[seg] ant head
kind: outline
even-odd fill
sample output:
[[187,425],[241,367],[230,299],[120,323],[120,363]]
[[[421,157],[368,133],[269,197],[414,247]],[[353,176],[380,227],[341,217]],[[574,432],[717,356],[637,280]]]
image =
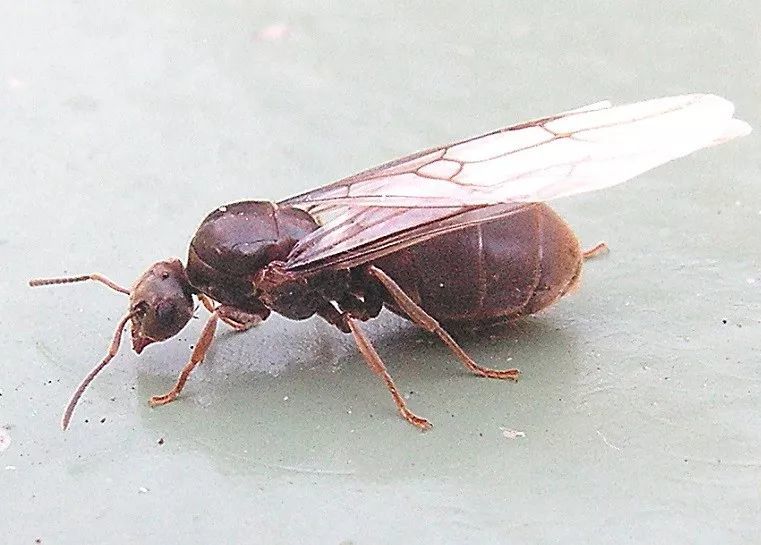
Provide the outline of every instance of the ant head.
[[120,320],[117,326],[106,356],[83,380],[75,391],[64,413],[62,423],[63,429],[67,428],[76,405],[85,390],[95,377],[117,354],[124,328],[128,322],[132,322],[131,330],[134,350],[139,353],[149,344],[167,339],[175,335],[186,325],[193,313],[193,296],[194,291],[187,278],[184,266],[177,258],[153,264],[144,274],[140,276],[131,289],[127,289],[98,274],[94,274],[72,277],[30,280],[29,286],[37,286],[63,284],[92,280],[99,282],[116,291],[129,295],[130,301],[129,311]]
[[151,343],[165,340],[177,334],[187,323],[193,315],[193,290],[187,278],[184,267],[178,259],[156,262],[138,279],[130,291],[130,309],[132,325],[131,329],[133,348],[138,354]]

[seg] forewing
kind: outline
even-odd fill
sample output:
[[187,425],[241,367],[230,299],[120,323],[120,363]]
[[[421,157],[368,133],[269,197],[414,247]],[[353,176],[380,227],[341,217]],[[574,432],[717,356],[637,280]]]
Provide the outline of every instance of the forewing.
[[[492,213],[511,213],[519,203],[537,202],[616,185],[654,167],[697,150],[724,142],[750,132],[750,127],[744,122],[733,118],[734,108],[730,102],[718,96],[694,94],[657,99],[616,107],[604,102],[515,125],[449,145],[429,149],[384,164],[287,200],[283,204],[303,207],[319,219],[323,226],[295,245],[287,263],[288,269],[312,272],[326,266],[354,266],[399,248],[491,217]],[[494,204],[506,204],[507,210],[480,210]]]
[[662,98],[616,107],[604,102],[505,128],[449,145],[423,151],[385,164],[287,200],[284,204],[305,205],[309,204],[393,207],[453,207],[514,202],[543,201],[615,185],[671,160],[748,133],[751,129],[745,122],[733,118],[734,108],[731,102],[713,95],[694,94]]

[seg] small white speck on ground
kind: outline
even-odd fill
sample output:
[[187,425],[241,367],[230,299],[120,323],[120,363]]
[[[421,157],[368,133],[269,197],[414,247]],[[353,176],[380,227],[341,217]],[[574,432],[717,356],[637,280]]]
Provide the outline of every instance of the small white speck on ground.
[[289,400],[289,396],[284,396],[283,399],[283,401],[287,401]]
[[141,494],[145,494],[149,492],[149,489],[141,486],[140,488],[139,486],[138,492]]
[[525,437],[525,432],[512,429],[504,427],[500,427],[503,437],[510,439],[515,439],[521,437]]

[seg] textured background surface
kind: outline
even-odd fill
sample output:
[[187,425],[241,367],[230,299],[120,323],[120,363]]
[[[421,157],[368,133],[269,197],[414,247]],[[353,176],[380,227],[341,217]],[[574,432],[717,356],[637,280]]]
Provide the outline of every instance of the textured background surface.
[[[761,339],[759,148],[761,121],[761,4],[755,1],[717,2],[622,3],[604,10],[594,1],[539,8],[534,1],[476,7],[454,1],[414,8],[405,2],[356,2],[340,11],[300,2],[135,2],[125,6],[87,1],[15,3],[5,0],[0,21],[0,170],[1,187],[0,434],[0,541],[4,543],[141,543],[145,542],[375,544],[398,543],[746,543],[761,530]],[[487,337],[461,339],[472,355],[488,366],[518,365],[525,373],[518,385],[479,380],[464,373],[441,345],[388,313],[367,328],[414,409],[434,421],[434,431],[422,435],[398,418],[383,386],[371,376],[348,339],[315,321],[295,323],[276,318],[242,337],[225,331],[177,404],[151,411],[145,399],[171,385],[201,327],[198,319],[172,341],[150,347],[140,358],[126,350],[89,390],[67,434],[57,428],[61,410],[81,377],[100,359],[127,300],[94,284],[29,291],[24,282],[34,276],[101,271],[126,284],[157,258],[184,255],[188,240],[207,211],[240,198],[280,198],[418,148],[605,98],[620,102],[689,91],[710,91],[730,97],[757,132],[748,138],[659,169],[621,187],[556,203],[585,243],[608,239],[613,253],[588,265],[581,291],[539,316]],[[277,23],[290,28],[279,40],[261,30]],[[501,428],[523,431],[526,437],[505,438]]]

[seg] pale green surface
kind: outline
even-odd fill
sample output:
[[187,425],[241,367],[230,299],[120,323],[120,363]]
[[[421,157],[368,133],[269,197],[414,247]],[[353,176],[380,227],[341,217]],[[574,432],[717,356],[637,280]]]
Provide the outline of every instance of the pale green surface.
[[[4,2],[0,21],[0,173],[2,178],[0,420],[13,442],[0,456],[0,543],[115,543],[385,544],[394,543],[751,543],[761,530],[760,214],[761,8],[760,2],[621,2],[605,11],[592,1],[538,9],[538,2],[501,3],[475,9],[466,2],[417,4],[368,2],[334,10],[295,2],[253,7],[250,2],[142,2],[120,7],[108,2]],[[101,271],[126,284],[154,260],[184,253],[190,235],[210,208],[242,198],[280,198],[418,148],[605,98],[621,102],[690,91],[710,91],[730,97],[757,132],[749,137],[659,169],[626,186],[557,203],[586,244],[607,238],[614,251],[586,268],[582,290],[542,315],[491,337],[462,340],[476,360],[495,367],[518,365],[525,375],[517,385],[468,377],[441,345],[387,313],[367,328],[414,409],[433,420],[435,429],[423,435],[399,419],[383,386],[370,374],[348,340],[316,320],[298,324],[275,318],[245,336],[224,333],[178,403],[152,411],[144,401],[170,386],[202,324],[196,320],[178,338],[137,355],[125,350],[87,393],[67,434],[57,428],[61,410],[79,379],[100,359],[127,300],[93,285],[30,290],[23,283],[32,276]],[[291,35],[278,42],[257,41],[256,32],[276,22],[291,25]],[[499,427],[523,431],[526,437],[507,440]]]

